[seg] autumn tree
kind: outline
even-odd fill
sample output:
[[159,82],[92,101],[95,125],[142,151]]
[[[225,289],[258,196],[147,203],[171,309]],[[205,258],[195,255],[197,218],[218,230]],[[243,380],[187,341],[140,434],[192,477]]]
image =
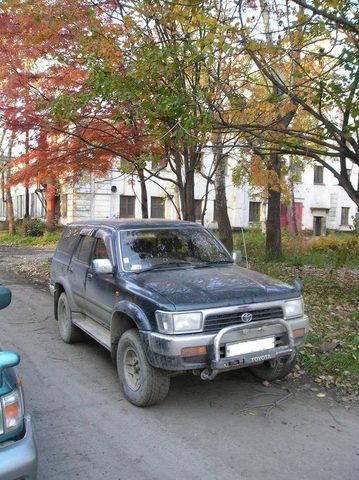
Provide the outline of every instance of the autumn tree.
[[[359,43],[358,14],[356,3],[349,0],[334,3],[324,1],[321,8],[314,2],[305,2],[301,0],[294,1],[275,5],[268,4],[269,14],[278,20],[270,23],[274,39],[270,44],[258,34],[251,34],[251,25],[256,25],[259,16],[263,14],[263,9],[253,10],[253,2],[239,3],[239,12],[242,19],[241,40],[245,51],[265,83],[272,84],[278,93],[269,100],[279,109],[286,105],[294,107],[296,112],[290,124],[284,125],[278,121],[267,122],[260,121],[244,125],[239,123],[235,127],[242,132],[245,128],[257,141],[257,146],[261,155],[283,154],[298,155],[310,161],[315,161],[329,170],[333,174],[352,200],[359,206],[359,187],[349,178],[348,173],[352,164],[359,165],[358,122],[358,83],[359,79],[358,48]],[[250,11],[252,15],[249,20],[245,17],[245,13]]]
[[[53,228],[55,211],[54,200],[58,180],[77,180],[87,171],[102,176],[110,169],[114,161],[120,157],[132,162],[140,172],[144,156],[159,155],[160,147],[145,128],[143,118],[136,116],[128,101],[115,99],[111,102],[103,95],[93,96],[95,78],[89,64],[89,59],[95,57],[117,71],[123,70],[123,63],[120,51],[114,47],[115,41],[122,33],[122,27],[108,20],[101,10],[89,2],[81,2],[75,5],[70,2],[54,2],[50,4],[46,1],[28,2],[8,1],[0,6],[0,22],[3,33],[0,44],[3,62],[0,68],[0,114],[4,124],[20,137],[25,132],[32,132],[24,154],[14,162],[14,169],[9,184],[35,182],[45,185],[47,196],[47,213],[49,226]],[[35,14],[35,10],[41,10],[41,16]]]

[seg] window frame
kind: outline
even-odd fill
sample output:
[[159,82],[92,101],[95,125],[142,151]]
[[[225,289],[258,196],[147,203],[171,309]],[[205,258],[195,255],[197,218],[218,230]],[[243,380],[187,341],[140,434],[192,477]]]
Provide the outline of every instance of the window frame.
[[[349,219],[350,211],[350,207],[341,207],[341,221],[340,225],[343,226],[349,226]],[[343,223],[343,218],[346,218],[346,223]],[[343,217],[344,210],[346,214]]]
[[[150,214],[150,218],[158,219],[162,219],[166,218],[166,198],[164,197],[155,196],[151,196]],[[163,216],[158,216],[153,215],[153,211],[154,203],[158,201],[160,201],[163,203],[160,206],[156,205],[155,209],[162,209],[163,207]]]
[[[135,218],[136,214],[136,196],[134,195],[120,195],[119,218]],[[133,200],[133,215],[129,215],[127,214],[129,209],[128,208],[129,202],[128,204],[130,198],[132,202]],[[122,215],[122,210],[123,200],[125,199],[126,207],[126,211],[127,209],[126,215]]]
[[[194,199],[194,207],[195,221],[201,221],[203,209],[203,199]],[[199,209],[200,206],[200,211],[198,211]],[[198,214],[199,212],[199,216]]]
[[[262,220],[260,220],[261,214],[261,206],[262,202],[254,200],[250,200],[249,203],[249,208],[248,215],[249,213],[248,219],[249,223],[258,223]],[[256,209],[258,206],[258,213],[257,211],[258,217],[259,218],[251,219],[251,211],[252,213],[251,205],[256,205]]]
[[[314,165],[314,176],[313,181],[314,185],[324,185],[324,167],[321,165]],[[320,175],[318,175],[318,170],[320,173]]]

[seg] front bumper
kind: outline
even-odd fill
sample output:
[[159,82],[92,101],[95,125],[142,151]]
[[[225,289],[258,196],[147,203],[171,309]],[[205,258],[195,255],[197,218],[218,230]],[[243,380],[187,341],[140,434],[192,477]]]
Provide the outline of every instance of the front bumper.
[[37,473],[37,450],[34,438],[31,420],[29,416],[25,416],[24,423],[25,434],[21,439],[12,441],[5,442],[4,445],[0,445],[0,480],[15,480],[19,479],[30,480],[35,480]]
[[[141,337],[146,350],[148,361],[155,367],[170,371],[198,370],[204,368],[210,368],[214,370],[225,370],[263,363],[264,361],[293,356],[304,342],[309,328],[309,318],[305,315],[302,317],[288,321],[280,320],[273,320],[253,322],[249,324],[240,324],[225,328],[216,333],[201,333],[174,335],[166,335],[155,332],[141,331]],[[245,341],[268,337],[273,336],[278,339],[282,338],[281,344],[272,349],[228,358],[224,356],[223,349],[226,343]],[[182,357],[182,350],[189,347],[198,347],[206,346],[207,354],[190,357]],[[304,328],[304,335],[300,337],[293,337],[293,331]]]

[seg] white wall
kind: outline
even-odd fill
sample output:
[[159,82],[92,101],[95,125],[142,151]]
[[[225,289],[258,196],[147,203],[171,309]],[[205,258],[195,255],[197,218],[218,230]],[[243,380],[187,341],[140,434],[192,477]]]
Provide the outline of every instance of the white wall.
[[[61,223],[65,224],[74,221],[92,218],[119,218],[120,212],[120,195],[136,195],[138,199],[135,204],[135,216],[141,219],[140,190],[140,185],[137,179],[127,175],[123,175],[114,170],[104,178],[97,178],[92,181],[90,176],[85,177],[82,182],[74,186],[69,185],[63,186],[62,193],[67,197],[67,216],[61,217]],[[328,229],[347,230],[351,227],[341,225],[341,207],[350,207],[349,224],[352,225],[357,208],[329,171],[324,169],[323,185],[314,185],[314,164],[308,164],[303,173],[301,181],[295,185],[295,201],[303,203],[303,216],[302,229],[313,230],[313,215],[325,215]],[[240,188],[233,186],[231,169],[236,165],[236,159],[230,158],[227,179],[227,194],[229,215],[232,227],[249,227],[249,201],[261,201],[260,192],[248,186]],[[179,209],[178,193],[173,183],[155,179],[156,183],[149,180],[147,186],[149,205],[149,215],[151,211],[151,196],[164,197],[167,191]],[[205,225],[213,228],[218,225],[213,221],[215,192],[214,185],[210,185],[205,221]],[[196,173],[195,190],[195,198],[200,199],[205,195],[206,180],[200,175]],[[165,217],[171,219],[178,219],[176,209],[168,198],[165,205]],[[15,215],[20,217],[17,207],[17,197],[24,194],[24,189],[21,185],[12,189],[14,199]],[[36,200],[35,217],[45,216],[39,200],[35,195]],[[355,186],[358,181],[358,167],[354,166],[351,173],[351,180]],[[261,211],[261,223],[264,228],[266,206],[263,203]],[[5,219],[5,212],[0,199],[0,219]],[[161,172],[163,176],[169,177],[174,174],[167,170]],[[204,165],[210,163],[210,154],[206,153]],[[36,187],[30,187],[30,193],[34,193]],[[116,192],[111,191],[111,187],[116,187]]]

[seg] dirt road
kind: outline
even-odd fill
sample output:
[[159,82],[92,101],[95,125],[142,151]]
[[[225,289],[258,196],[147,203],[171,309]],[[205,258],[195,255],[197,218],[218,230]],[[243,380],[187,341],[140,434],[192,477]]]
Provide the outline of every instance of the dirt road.
[[[203,382],[197,377],[178,377],[173,379],[169,397],[163,405],[145,409],[135,408],[124,399],[118,385],[116,371],[107,352],[91,340],[82,344],[66,345],[61,340],[53,316],[52,297],[46,292],[35,287],[7,270],[10,252],[0,247],[0,282],[9,285],[13,292],[13,305],[0,313],[2,349],[14,349],[21,353],[22,360],[19,370],[24,382],[28,412],[32,414],[39,448],[40,462],[39,480],[120,480],[229,479],[261,480],[274,479],[353,480],[359,478],[359,412],[355,409],[347,410],[328,397],[318,399],[315,392],[296,391],[290,383],[265,388],[246,371],[219,376],[214,382]],[[255,406],[273,402],[287,394],[282,386],[292,388],[292,395],[266,415],[267,408]],[[26,251],[18,255],[29,255]]]

